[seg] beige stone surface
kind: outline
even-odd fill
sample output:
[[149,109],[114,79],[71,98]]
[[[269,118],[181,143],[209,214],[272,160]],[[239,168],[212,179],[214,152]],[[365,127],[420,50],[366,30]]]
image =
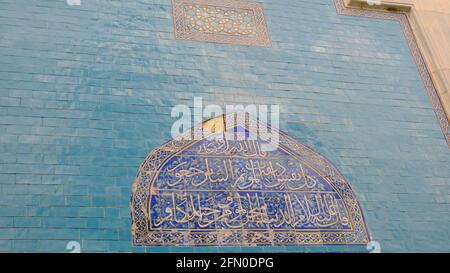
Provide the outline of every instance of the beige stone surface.
[[367,0],[345,0],[345,2],[348,6],[357,7],[383,9],[389,9],[400,10],[405,11],[410,10],[413,5],[413,0],[371,0],[373,1]]
[[406,12],[415,35],[420,49],[425,60],[438,93],[447,115],[450,121],[450,0],[383,0],[379,1],[378,5],[368,5],[368,0],[344,0],[348,6],[366,8],[374,8],[379,9],[404,11]]
[[450,0],[413,0],[413,7],[411,11],[408,15],[415,34],[417,36],[419,45],[439,94],[442,103],[450,120]]

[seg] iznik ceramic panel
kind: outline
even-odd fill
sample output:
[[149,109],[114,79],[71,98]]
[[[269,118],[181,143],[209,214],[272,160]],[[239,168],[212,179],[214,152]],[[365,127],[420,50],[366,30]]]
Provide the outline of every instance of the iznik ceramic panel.
[[221,0],[172,0],[175,39],[235,44],[252,46],[269,47],[271,46],[269,35],[265,18],[263,4],[243,1]]
[[[363,245],[368,243],[369,237],[358,201],[350,187],[343,177],[329,161],[303,144],[280,132],[280,145],[275,151],[264,151],[263,146],[267,143],[258,138],[254,140],[231,140],[212,138],[223,131],[206,136],[201,140],[173,140],[155,149],[143,163],[138,174],[133,190],[131,203],[133,240],[135,245],[206,246],[217,245],[249,246],[262,245]],[[225,131],[256,132],[259,124],[255,122],[244,122]]]

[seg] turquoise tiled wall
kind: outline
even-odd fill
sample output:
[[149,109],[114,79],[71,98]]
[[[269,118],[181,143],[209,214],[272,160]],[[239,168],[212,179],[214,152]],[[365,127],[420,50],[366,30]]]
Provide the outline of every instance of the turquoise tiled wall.
[[332,0],[264,0],[269,30],[273,45],[270,49],[231,45],[178,41],[173,39],[170,0],[123,1],[119,0],[81,0],[81,6],[70,6],[63,0],[0,0],[0,251],[49,251],[64,252],[68,241],[79,241],[83,251],[327,251],[346,250],[331,248],[196,248],[132,248],[128,204],[132,185],[138,166],[151,150],[170,138],[171,108],[180,103],[192,105],[193,96],[203,96],[205,103],[234,103],[279,104],[281,108],[281,129],[328,157],[345,175],[360,200],[373,239],[381,243],[381,251],[450,251],[450,152],[427,98],[399,25],[395,22],[337,15]]

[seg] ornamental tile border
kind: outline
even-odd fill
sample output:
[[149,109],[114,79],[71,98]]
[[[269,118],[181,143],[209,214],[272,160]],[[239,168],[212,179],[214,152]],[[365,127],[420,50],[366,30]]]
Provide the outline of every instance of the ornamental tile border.
[[399,22],[413,58],[416,64],[421,79],[423,83],[428,97],[432,105],[432,108],[435,113],[445,138],[450,149],[450,123],[429,72],[423,57],[417,44],[417,42],[408,19],[406,13],[402,12],[397,12],[373,10],[357,8],[352,8],[346,7],[343,0],[333,0],[338,14],[343,15],[365,17],[397,21]]
[[270,48],[271,44],[264,13],[263,3],[231,0],[172,0],[172,10],[174,33],[176,39],[183,40],[243,45]]

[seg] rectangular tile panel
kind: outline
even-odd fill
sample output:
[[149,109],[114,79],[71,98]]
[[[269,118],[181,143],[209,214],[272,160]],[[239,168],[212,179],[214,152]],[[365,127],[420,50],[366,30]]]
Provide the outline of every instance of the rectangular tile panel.
[[175,39],[205,42],[210,42],[234,44],[264,47],[271,47],[271,44],[265,18],[263,4],[252,2],[228,0],[172,0]]

